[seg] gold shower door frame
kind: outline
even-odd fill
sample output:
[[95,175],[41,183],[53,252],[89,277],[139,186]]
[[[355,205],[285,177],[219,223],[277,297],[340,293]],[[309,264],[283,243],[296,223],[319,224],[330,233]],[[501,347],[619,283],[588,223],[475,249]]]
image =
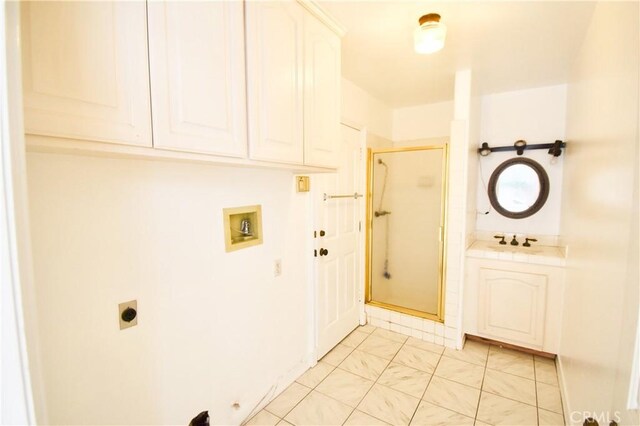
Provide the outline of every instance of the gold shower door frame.
[[[449,162],[448,143],[436,145],[396,148],[368,149],[367,172],[367,196],[365,260],[365,303],[369,305],[379,307],[398,312],[444,323],[445,268],[446,261],[447,209],[448,179],[448,168]],[[440,222],[441,226],[439,250],[439,268],[438,291],[437,314],[433,314],[409,308],[371,300],[372,293],[371,288],[372,284],[371,269],[373,210],[373,178],[372,174],[374,154],[414,151],[425,151],[427,150],[443,150],[442,162],[441,213]]]

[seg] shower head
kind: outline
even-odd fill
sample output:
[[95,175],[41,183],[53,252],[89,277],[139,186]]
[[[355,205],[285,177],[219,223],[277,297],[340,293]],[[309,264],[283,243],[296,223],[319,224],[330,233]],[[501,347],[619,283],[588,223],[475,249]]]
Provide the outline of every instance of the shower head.
[[382,159],[378,159],[378,164],[384,165],[385,167],[389,167],[388,166]]

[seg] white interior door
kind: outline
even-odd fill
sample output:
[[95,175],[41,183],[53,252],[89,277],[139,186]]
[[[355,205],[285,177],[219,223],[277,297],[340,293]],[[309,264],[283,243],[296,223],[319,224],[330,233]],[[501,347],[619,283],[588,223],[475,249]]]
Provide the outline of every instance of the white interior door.
[[333,195],[355,194],[359,189],[362,155],[360,132],[344,125],[341,128],[340,152],[338,156],[340,162],[336,173],[318,175],[313,184],[316,238],[314,240],[317,253],[315,273],[316,283],[316,296],[317,352],[318,358],[322,357],[359,324],[359,298],[361,269],[360,260],[360,213],[364,198],[337,198],[324,200],[324,194]]

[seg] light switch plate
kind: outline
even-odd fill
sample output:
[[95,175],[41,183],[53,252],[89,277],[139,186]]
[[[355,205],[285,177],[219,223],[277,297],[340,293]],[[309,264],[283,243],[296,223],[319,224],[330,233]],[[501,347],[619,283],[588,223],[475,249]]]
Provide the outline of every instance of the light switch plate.
[[134,300],[118,304],[118,317],[120,329],[121,330],[132,327],[137,325],[138,321],[138,316],[136,313],[136,316],[132,321],[128,322],[123,320],[122,317],[123,312],[128,308],[132,308],[138,311],[137,306],[137,300]]
[[309,192],[310,190],[310,180],[309,176],[296,176],[296,188],[297,192]]

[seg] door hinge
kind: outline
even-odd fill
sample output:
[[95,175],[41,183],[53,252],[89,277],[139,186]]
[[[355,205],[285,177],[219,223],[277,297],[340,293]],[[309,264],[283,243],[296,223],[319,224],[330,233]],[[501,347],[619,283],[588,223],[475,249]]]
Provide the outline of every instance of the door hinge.
[[317,249],[314,249],[314,257],[317,257]]
[[361,232],[361,230],[362,226],[361,228],[362,223],[363,222],[359,221],[359,226],[358,224],[359,232]]
[[313,233],[313,237],[316,238],[317,238],[317,231],[314,231]]

